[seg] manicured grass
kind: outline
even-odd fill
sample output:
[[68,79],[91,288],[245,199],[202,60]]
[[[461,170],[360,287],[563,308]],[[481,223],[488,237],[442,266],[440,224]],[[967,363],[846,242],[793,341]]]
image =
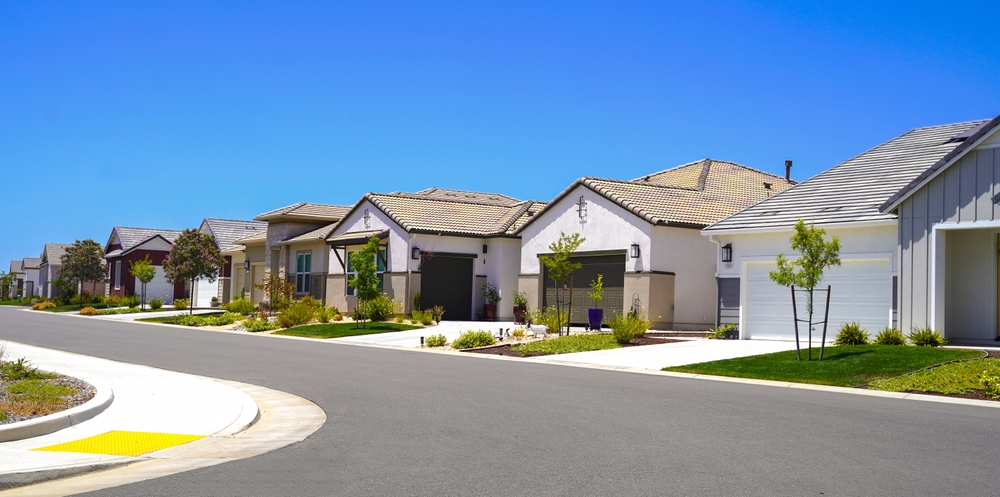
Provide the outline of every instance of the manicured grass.
[[12,300],[0,301],[0,306],[25,306],[30,305],[30,302],[26,299],[19,303],[16,299]]
[[317,338],[334,338],[391,332],[417,329],[420,327],[395,323],[383,322],[376,323],[366,323],[365,329],[355,329],[355,323],[337,323],[319,324],[300,326],[276,331],[275,334]]
[[983,389],[979,376],[985,371],[993,375],[1000,374],[1000,359],[991,358],[987,359],[959,362],[945,365],[898,378],[874,381],[868,387],[872,389],[899,392],[926,392],[944,394],[964,394]]
[[[54,307],[42,310],[44,312],[78,312],[81,308],[80,304],[76,303],[68,304]],[[111,307],[111,304],[95,303],[87,303],[82,306],[85,307],[92,307],[96,309],[105,309]]]
[[512,350],[518,351],[524,356],[535,354],[545,355],[552,354],[562,354],[621,348],[612,335],[593,334],[591,335],[572,335],[528,343],[512,347]]
[[[188,315],[188,312],[180,315],[164,316],[145,318],[136,319],[136,321],[159,323],[173,324],[179,317]],[[213,312],[211,313],[199,314],[195,314],[196,316],[205,317],[209,317],[220,316],[226,313],[222,312]]]
[[813,361],[806,361],[806,350],[802,350],[803,362],[796,361],[796,351],[790,351],[666,368],[663,370],[668,371],[759,379],[853,387],[865,384],[878,379],[892,378],[930,366],[957,359],[969,359],[983,357],[983,352],[974,350],[905,346],[864,345],[827,347],[823,361],[818,361],[819,349],[813,348]]

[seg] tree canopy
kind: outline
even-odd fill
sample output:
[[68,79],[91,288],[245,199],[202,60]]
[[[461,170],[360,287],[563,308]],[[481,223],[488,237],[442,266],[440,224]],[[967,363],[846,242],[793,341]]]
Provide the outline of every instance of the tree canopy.
[[130,262],[130,273],[141,282],[141,309],[144,309],[146,297],[146,285],[155,278],[156,270],[152,263],[148,254],[141,260]]
[[[61,258],[60,276],[65,278],[75,283],[98,281],[103,281],[107,273],[107,269],[104,263],[104,254],[103,249],[98,243],[91,239],[87,239],[82,241],[78,240],[72,245],[66,248],[66,252]],[[83,305],[83,292],[80,291],[80,304]]]
[[377,237],[373,237],[368,240],[363,249],[350,255],[350,259],[355,275],[348,283],[349,287],[357,289],[358,303],[357,309],[361,322],[367,315],[366,307],[367,303],[381,296],[382,292],[377,275],[377,259],[380,248],[380,241]]
[[170,252],[164,261],[163,266],[166,277],[169,283],[186,282],[191,282],[193,288],[195,280],[202,278],[215,282],[225,262],[212,236],[193,229],[186,229],[176,239]]

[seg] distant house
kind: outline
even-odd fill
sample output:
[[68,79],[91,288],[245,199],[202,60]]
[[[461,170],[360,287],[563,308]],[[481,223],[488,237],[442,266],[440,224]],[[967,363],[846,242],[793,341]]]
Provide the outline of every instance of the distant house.
[[414,193],[370,193],[364,196],[326,237],[325,242],[329,248],[330,274],[326,283],[326,302],[343,310],[352,310],[358,301],[354,291],[348,284],[354,272],[349,257],[373,237],[380,239],[382,248],[376,260],[377,269],[383,291],[401,303],[403,313],[411,311],[414,294],[421,292],[421,308],[443,306],[447,320],[471,320],[485,303],[482,291],[487,282],[498,287],[502,300],[497,309],[497,319],[513,320],[513,293],[516,289],[520,244],[515,232],[529,218],[544,207],[544,202],[524,201],[499,194],[432,188]]
[[46,243],[40,258],[39,267],[39,279],[40,295],[47,298],[52,298],[56,296],[52,283],[53,280],[59,276],[59,270],[62,264],[61,259],[65,252],[66,248],[72,246],[71,244],[64,244]]
[[196,285],[194,301],[197,307],[210,307],[212,297],[217,297],[220,303],[227,303],[234,297],[239,296],[245,285],[245,257],[243,253],[243,246],[233,244],[238,240],[257,233],[266,233],[267,222],[205,218],[201,224],[199,231],[213,236],[217,246],[225,259],[225,264],[218,279],[214,282],[200,279]]
[[39,283],[40,277],[40,270],[41,258],[29,257],[22,259],[22,265],[24,276],[24,287],[23,295],[28,296],[35,296],[40,294],[40,287]]
[[146,295],[147,301],[158,297],[166,303],[172,303],[174,299],[186,297],[190,292],[189,283],[183,282],[169,283],[162,268],[163,262],[181,231],[173,230],[121,227],[116,226],[112,231],[105,246],[105,257],[108,267],[109,294],[117,296],[141,295],[141,284],[130,272],[131,263],[144,259],[148,256],[156,270],[155,278],[146,286]]
[[13,278],[10,289],[8,290],[9,296],[14,297],[23,294],[24,284],[24,277],[23,264],[21,260],[10,261],[9,273]]

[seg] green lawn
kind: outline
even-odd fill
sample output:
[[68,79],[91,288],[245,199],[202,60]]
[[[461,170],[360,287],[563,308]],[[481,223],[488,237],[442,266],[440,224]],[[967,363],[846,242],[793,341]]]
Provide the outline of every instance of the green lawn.
[[528,343],[512,347],[512,350],[519,351],[523,357],[534,354],[542,355],[561,354],[613,349],[622,347],[614,339],[613,335],[597,334],[591,335],[572,335]]
[[868,387],[872,389],[899,392],[926,392],[942,394],[964,394],[983,389],[979,376],[985,371],[993,375],[1000,375],[1000,359],[991,358],[987,359],[953,363],[918,372],[914,374],[892,379],[874,381]]
[[[45,312],[75,312],[80,310],[81,308],[80,304],[76,303],[53,307],[42,310]],[[109,304],[97,303],[87,303],[82,306],[85,307],[92,307],[96,309],[105,309],[113,306]]]
[[[145,318],[136,319],[136,321],[159,323],[165,323],[172,324],[176,321],[178,317],[188,315],[187,313],[180,315],[164,316]],[[203,317],[207,317],[220,316],[226,313],[223,312],[211,312],[213,313],[195,314],[195,315]]]
[[881,379],[892,378],[933,365],[959,359],[969,359],[983,357],[983,352],[974,350],[905,346],[864,345],[827,347],[823,361],[817,361],[819,349],[813,348],[813,361],[805,361],[807,350],[802,350],[803,362],[796,361],[796,351],[789,351],[675,367],[663,368],[668,371],[782,381],[853,387]]
[[25,299],[21,302],[18,302],[16,299],[12,300],[0,301],[0,306],[25,306],[30,305],[29,300]]
[[319,324],[300,326],[276,331],[275,334],[316,338],[334,338],[391,332],[418,329],[418,326],[414,326],[395,323],[383,322],[377,323],[366,323],[365,329],[355,329],[355,323],[335,323]]

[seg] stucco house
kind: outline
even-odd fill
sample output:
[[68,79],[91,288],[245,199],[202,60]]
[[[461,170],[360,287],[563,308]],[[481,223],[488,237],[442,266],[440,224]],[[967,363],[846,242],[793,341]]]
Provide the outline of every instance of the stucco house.
[[8,274],[12,275],[13,279],[8,290],[8,295],[15,298],[19,295],[22,295],[24,290],[24,279],[23,260],[14,260],[10,262]]
[[[237,240],[266,230],[268,223],[260,221],[252,221],[205,218],[199,228],[200,232],[213,236],[216,245],[223,255],[225,262],[218,278],[214,281],[200,279],[196,282],[193,300],[196,307],[210,307],[212,298],[217,298],[220,303],[228,303],[233,297],[234,279],[238,279],[239,285],[235,296],[239,296],[244,283],[245,276],[244,261],[242,246],[234,245]],[[234,255],[240,260],[234,262]]]
[[718,322],[737,324],[741,338],[792,339],[794,335],[790,289],[773,284],[768,275],[778,254],[794,255],[788,245],[797,219],[813,222],[840,240],[842,266],[829,268],[820,287],[831,286],[830,335],[844,322],[856,321],[873,335],[886,326],[896,326],[907,332],[914,327],[931,326],[954,341],[993,340],[997,335],[997,237],[1000,227],[994,216],[993,196],[1000,191],[1000,171],[994,176],[994,164],[1000,168],[1000,141],[994,134],[997,119],[914,129],[852,158],[789,189],[702,230],[718,247]]
[[325,300],[325,283],[329,264],[329,252],[323,239],[332,227],[351,209],[345,206],[300,202],[255,216],[254,221],[266,223],[266,229],[233,241],[234,248],[223,251],[225,255],[233,256],[234,264],[244,264],[241,286],[234,286],[234,294],[244,293],[257,305],[263,300],[264,294],[254,286],[263,283],[267,274],[284,274],[289,281],[295,283],[297,296],[311,295],[319,300]]
[[54,290],[52,286],[52,280],[58,277],[60,268],[62,263],[61,259],[67,247],[71,246],[71,244],[64,244],[46,243],[40,256],[39,269],[39,281],[40,295],[47,298],[54,298]]
[[587,323],[586,309],[596,306],[587,294],[590,282],[603,274],[605,295],[599,306],[607,312],[625,312],[633,308],[643,310],[657,329],[697,330],[709,328],[715,324],[716,268],[716,246],[698,232],[704,227],[764,199],[784,191],[795,183],[787,176],[783,177],[760,171],[733,162],[705,159],[631,180],[617,180],[586,177],[578,179],[517,231],[521,238],[519,288],[528,296],[529,308],[554,306],[556,289],[539,258],[551,252],[548,246],[562,234],[580,233],[585,239],[573,259],[582,265],[565,291],[571,295],[571,323]]
[[445,309],[444,320],[472,320],[485,302],[481,291],[487,282],[498,287],[502,299],[497,309],[497,319],[513,320],[513,293],[517,288],[520,243],[515,232],[528,219],[544,207],[544,202],[524,201],[499,194],[432,188],[414,193],[369,193],[358,202],[325,239],[331,259],[326,294],[327,302],[343,310],[353,310],[357,300],[348,284],[352,271],[349,257],[372,237],[381,239],[383,248],[376,262],[384,292],[402,304],[401,312],[413,311],[413,296],[420,291],[422,309],[440,305]]
[[24,290],[23,295],[28,296],[32,296],[39,295],[41,290],[39,284],[41,258],[27,257],[22,259],[22,266],[24,274]]
[[105,257],[108,267],[108,293],[115,296],[136,295],[141,294],[141,284],[130,272],[131,263],[149,257],[156,270],[155,278],[146,285],[146,300],[160,298],[166,303],[172,303],[175,298],[186,298],[189,294],[189,284],[185,282],[168,283],[162,266],[176,239],[181,234],[181,230],[172,230],[124,227],[116,226],[112,231],[105,246]]

